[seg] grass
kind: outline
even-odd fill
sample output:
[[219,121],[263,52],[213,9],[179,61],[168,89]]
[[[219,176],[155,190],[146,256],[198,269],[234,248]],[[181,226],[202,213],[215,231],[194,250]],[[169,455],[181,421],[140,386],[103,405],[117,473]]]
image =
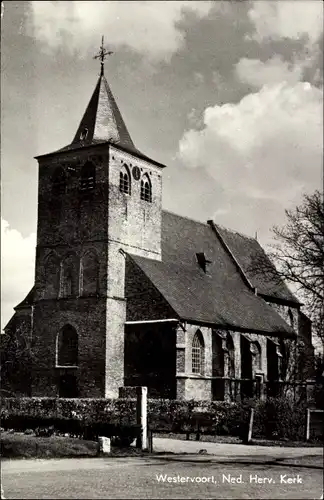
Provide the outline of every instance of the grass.
[[[64,458],[73,457],[78,458],[99,456],[99,448],[97,442],[62,436],[40,437],[33,435],[26,435],[23,433],[2,431],[0,440],[1,448],[1,457],[5,459],[26,458]],[[308,447],[321,446],[321,443],[291,442],[286,442],[271,440],[253,440],[250,445],[274,446],[297,447]],[[138,449],[133,446],[125,448],[111,447],[111,456],[122,457],[147,455],[148,451],[143,451]],[[208,442],[223,443],[240,444],[243,442],[239,438],[228,436],[213,436],[201,435],[199,442]],[[184,440],[185,434],[157,434],[156,432],[155,437]],[[195,435],[191,433],[191,439],[195,440]]]
[[97,442],[59,436],[45,437],[37,437],[33,435],[25,435],[22,433],[14,433],[2,432],[1,437],[1,456],[4,458],[37,458],[72,457],[93,457],[98,455],[98,446]]
[[[60,436],[42,437],[38,437],[34,435],[26,435],[20,432],[9,432],[3,431],[0,438],[1,450],[1,457],[5,459],[26,458],[62,458],[75,457],[73,458],[95,457],[99,457],[99,447],[97,441],[89,441],[75,438]],[[143,456],[149,452],[140,450],[134,447],[122,448],[111,446],[111,456],[121,457],[125,456]]]

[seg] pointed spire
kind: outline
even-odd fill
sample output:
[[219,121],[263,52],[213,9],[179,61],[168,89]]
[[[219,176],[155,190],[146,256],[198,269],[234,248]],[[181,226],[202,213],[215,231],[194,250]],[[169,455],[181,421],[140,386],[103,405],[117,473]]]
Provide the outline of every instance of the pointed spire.
[[84,114],[71,145],[88,145],[96,143],[109,141],[131,150],[136,150],[110,88],[104,74],[104,62],[105,58],[114,52],[108,51],[104,48],[104,37],[102,37],[102,43],[99,52],[94,58],[101,60],[101,69],[99,78],[97,84]]

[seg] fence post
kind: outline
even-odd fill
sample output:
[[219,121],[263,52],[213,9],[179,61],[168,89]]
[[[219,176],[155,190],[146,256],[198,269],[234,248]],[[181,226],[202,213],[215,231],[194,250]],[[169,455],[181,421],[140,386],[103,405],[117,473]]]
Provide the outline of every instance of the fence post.
[[252,438],[253,420],[254,418],[254,410],[255,409],[251,408],[250,419],[249,424],[248,437],[247,439],[248,443],[251,442]]
[[310,410],[309,408],[305,411],[307,411],[306,418],[306,441],[308,441],[310,437]]
[[136,409],[136,422],[140,427],[140,434],[136,441],[136,447],[143,450],[147,449],[147,387],[142,386],[138,386],[136,389],[137,396]]
[[153,434],[152,430],[148,430],[148,449],[149,453],[152,453],[153,451]]

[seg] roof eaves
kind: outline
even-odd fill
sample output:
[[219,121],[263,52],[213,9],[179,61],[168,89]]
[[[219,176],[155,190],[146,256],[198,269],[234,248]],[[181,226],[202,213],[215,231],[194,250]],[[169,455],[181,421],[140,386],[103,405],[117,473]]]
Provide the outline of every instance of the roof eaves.
[[166,168],[166,165],[165,165],[150,158],[145,155],[138,150],[136,149],[127,148],[127,147],[122,145],[111,142],[110,143],[111,145],[117,149],[124,151],[138,158],[143,159],[161,168]]
[[36,156],[33,158],[37,160],[42,158],[56,156],[56,155],[65,154],[71,151],[76,152],[74,151],[82,150],[82,151],[94,148],[95,147],[101,146],[105,144],[109,144],[109,141],[103,141],[99,142],[100,141],[85,145],[76,144],[74,147],[73,144],[71,144],[67,146],[53,152],[48,153]]
[[266,336],[275,336],[280,335],[285,336],[291,338],[296,338],[296,334],[287,324],[287,331],[282,330],[272,331],[266,331],[257,329],[240,327],[235,325],[214,322],[210,322],[202,320],[198,320],[187,316],[181,316],[181,320],[195,325],[199,325],[213,328],[226,331],[235,331],[243,333],[253,333]]
[[76,144],[75,145],[71,144],[56,151],[40,155],[35,156],[34,159],[38,160],[44,158],[49,158],[54,156],[61,155],[71,152],[81,151],[85,151],[91,149],[95,147],[101,146],[106,144],[115,148],[119,150],[124,151],[133,156],[142,159],[151,163],[161,168],[165,168],[167,166],[148,157],[136,149],[129,148],[113,142],[109,141],[98,141],[86,145]]

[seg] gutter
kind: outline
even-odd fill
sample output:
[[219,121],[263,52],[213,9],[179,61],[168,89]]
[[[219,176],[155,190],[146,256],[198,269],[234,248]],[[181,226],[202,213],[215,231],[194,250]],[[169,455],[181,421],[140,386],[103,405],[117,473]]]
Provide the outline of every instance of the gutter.
[[126,321],[125,324],[126,325],[147,324],[161,323],[172,322],[180,322],[180,320],[178,319],[171,318],[167,318],[165,319],[148,320],[130,321]]

